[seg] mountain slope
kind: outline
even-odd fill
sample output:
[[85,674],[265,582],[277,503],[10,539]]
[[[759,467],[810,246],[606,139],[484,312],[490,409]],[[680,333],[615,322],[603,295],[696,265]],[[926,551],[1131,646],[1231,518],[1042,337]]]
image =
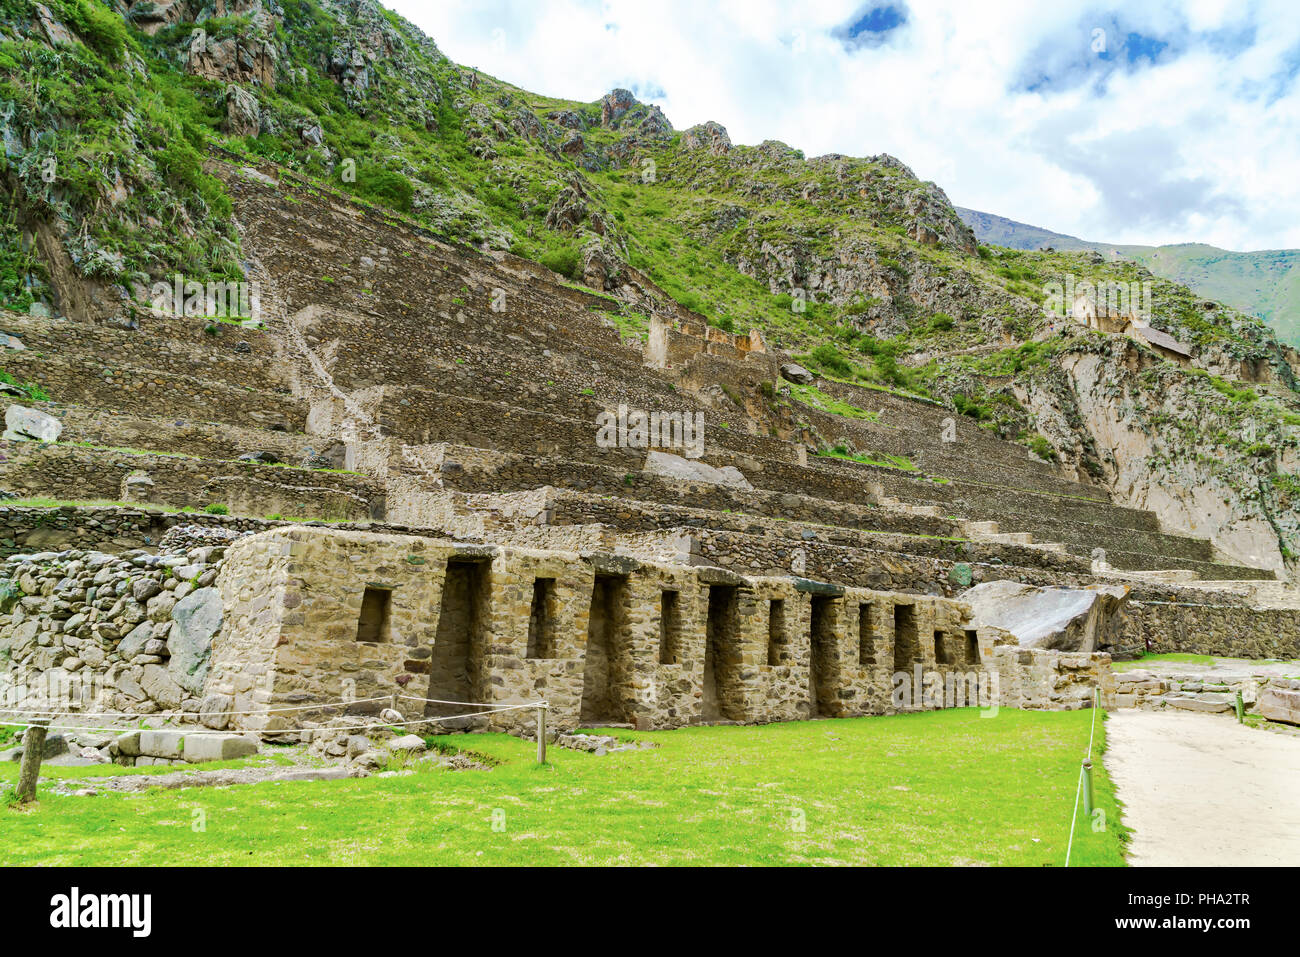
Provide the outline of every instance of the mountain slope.
[[[6,153],[0,176],[8,214],[0,240],[0,297],[8,304],[128,323],[154,281],[180,273],[197,281],[246,269],[228,197],[199,161],[210,147],[290,167],[326,188],[348,191],[448,240],[530,258],[616,302],[625,332],[643,336],[650,316],[692,310],[722,329],[760,328],[771,343],[832,378],[929,398],[1059,463],[1065,474],[1106,486],[1119,502],[1150,503],[1171,528],[1194,530],[1247,563],[1282,569],[1300,549],[1300,392],[1286,353],[1264,323],[1156,276],[1139,263],[1086,251],[1030,252],[981,246],[942,191],[889,155],[809,157],[779,142],[737,146],[717,122],[677,132],[659,110],[618,89],[591,104],[545,97],[452,63],[415,27],[370,0],[228,0],[221,18],[201,0],[104,4],[88,0],[0,0],[0,128]],[[1092,332],[1051,312],[1047,289],[1066,279],[1152,283],[1152,325],[1195,347],[1195,368],[1175,366],[1141,343]],[[831,450],[814,434],[813,451]]]
[[1034,250],[1045,247],[1066,251],[1093,250],[1107,257],[1128,259],[1141,263],[1157,275],[1183,284],[1204,296],[1233,306],[1268,323],[1281,340],[1300,347],[1300,249],[1235,252],[1195,243],[1157,246],[1119,245],[1087,241],[984,212],[955,207],[964,222],[970,225],[981,242],[1023,250]]

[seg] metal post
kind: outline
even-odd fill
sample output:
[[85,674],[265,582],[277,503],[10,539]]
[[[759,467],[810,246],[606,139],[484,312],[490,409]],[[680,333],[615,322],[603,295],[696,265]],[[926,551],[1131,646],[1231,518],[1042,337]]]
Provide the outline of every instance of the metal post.
[[547,705],[544,701],[538,705],[537,712],[537,763],[540,765],[546,765],[546,715]]
[[50,722],[47,718],[33,721],[24,734],[23,742],[24,746],[16,795],[19,803],[28,803],[34,799],[48,729]]
[[1084,758],[1082,765],[1082,773],[1084,778],[1083,787],[1083,796],[1085,816],[1091,818],[1094,806],[1093,796],[1092,763],[1090,758]]

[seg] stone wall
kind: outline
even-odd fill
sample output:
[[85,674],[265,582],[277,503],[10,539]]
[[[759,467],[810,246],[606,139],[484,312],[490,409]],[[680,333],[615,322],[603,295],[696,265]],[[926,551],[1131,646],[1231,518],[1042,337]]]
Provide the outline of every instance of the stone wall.
[[0,441],[0,473],[9,493],[71,500],[139,501],[179,508],[224,503],[234,511],[339,519],[382,518],[385,509],[383,486],[362,476],[324,471],[271,466],[248,462],[230,462],[38,442]]
[[1001,702],[1004,706],[1032,710],[1075,710],[1093,707],[1096,689],[1100,688],[1102,707],[1115,707],[1115,679],[1110,655],[1105,653],[1065,652],[1043,649],[1022,648],[1014,645],[1001,645],[994,649],[992,666],[998,673]]
[[212,640],[222,623],[222,602],[215,586],[225,552],[224,545],[204,545],[166,550],[160,555],[131,552],[115,555],[94,551],[71,550],[10,556],[0,568],[0,698],[6,706],[22,709],[52,709],[61,712],[192,715],[200,713]]
[[[656,563],[609,555],[586,555],[312,528],[283,528],[245,538],[232,547],[226,571],[227,625],[218,642],[209,694],[235,695],[238,677],[267,663],[271,708],[320,705],[322,717],[342,701],[376,698],[351,710],[376,710],[398,694],[397,708],[411,721],[427,714],[457,716],[456,708],[422,699],[504,705],[547,699],[556,727],[572,727],[584,721],[662,728],[708,721],[767,721],[891,712],[891,673],[919,666],[925,671],[980,670],[978,640],[966,631],[967,608],[951,600],[816,583],[801,579],[739,576],[721,569]],[[906,606],[912,629],[903,659],[895,656],[894,607]],[[525,727],[533,720],[531,710],[492,716],[493,727]],[[452,582],[471,575],[473,585]]]
[[1300,658],[1300,617],[1294,608],[1254,608],[1244,603],[1228,602],[1223,597],[1193,592],[1191,599],[1172,597],[1161,599],[1138,598],[1128,603],[1123,641],[1126,650],[1140,653],[1143,648],[1150,653],[1181,652],[1241,658]]

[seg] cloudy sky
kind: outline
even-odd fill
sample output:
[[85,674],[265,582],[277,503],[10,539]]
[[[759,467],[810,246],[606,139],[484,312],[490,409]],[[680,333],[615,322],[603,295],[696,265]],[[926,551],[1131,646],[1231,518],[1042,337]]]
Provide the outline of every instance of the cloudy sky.
[[919,0],[779,2],[775,0],[385,0],[427,32],[452,59],[541,94],[589,101],[620,85],[662,108],[677,130],[711,118],[723,124],[737,144],[779,139],[812,155],[891,153],[944,188],[953,202],[1088,239],[1121,243],[1205,242],[1231,249],[1300,247],[1300,11],[1295,0],[1130,0],[1109,5],[1071,0]]

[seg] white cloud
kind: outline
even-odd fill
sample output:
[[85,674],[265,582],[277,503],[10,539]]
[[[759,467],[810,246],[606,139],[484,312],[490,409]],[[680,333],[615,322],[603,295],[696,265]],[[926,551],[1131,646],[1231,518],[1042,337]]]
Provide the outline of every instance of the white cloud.
[[[1300,65],[1300,23],[1287,0],[1263,0],[1247,8],[1222,0],[1117,4],[1112,10],[1081,0],[1044,4],[1030,0],[908,0],[908,21],[882,45],[849,50],[831,34],[866,8],[860,0],[815,0],[795,6],[771,0],[389,0],[393,7],[429,34],[450,57],[536,93],[591,102],[615,86],[663,90],[656,101],[679,130],[711,118],[725,125],[736,143],[780,139],[813,155],[891,153],[945,188],[953,202],[1085,238],[1124,243],[1206,242],[1233,249],[1300,246],[1300,179],[1294,174],[1300,137],[1300,83],[1293,74]],[[1170,43],[1152,67],[1101,73],[1092,30],[1103,29],[1111,62],[1123,64],[1125,35],[1130,30]],[[1041,70],[1050,81],[1029,92],[1021,81]]]

